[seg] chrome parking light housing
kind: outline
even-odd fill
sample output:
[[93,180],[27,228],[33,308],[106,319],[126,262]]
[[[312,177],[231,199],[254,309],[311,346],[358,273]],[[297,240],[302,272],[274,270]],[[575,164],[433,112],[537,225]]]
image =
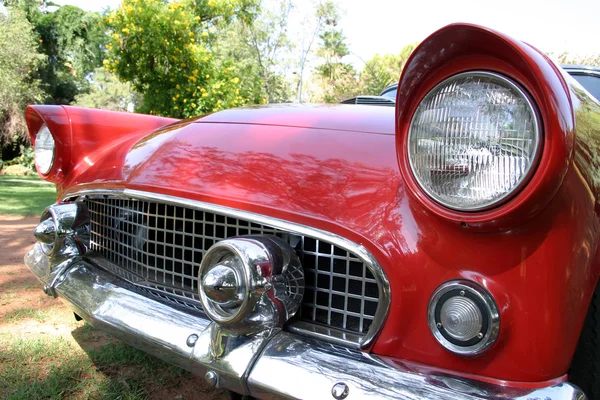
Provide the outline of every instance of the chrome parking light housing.
[[491,295],[481,286],[473,282],[465,280],[448,281],[435,290],[430,300],[428,308],[428,322],[431,332],[439,343],[449,351],[462,356],[476,356],[488,350],[495,342],[498,337],[500,328],[500,318],[497,306]]
[[289,244],[272,235],[253,235],[223,240],[212,246],[203,257],[199,270],[199,294],[205,312],[211,319],[224,329],[242,334],[256,332],[275,327],[280,327],[298,311],[304,291],[304,277],[302,267],[296,254]]
[[40,244],[43,250],[46,255],[55,257],[64,256],[64,257],[84,254],[89,246],[89,224],[90,222],[87,207],[82,202],[70,202],[51,205],[44,210],[40,219],[40,224],[35,228],[34,235]]

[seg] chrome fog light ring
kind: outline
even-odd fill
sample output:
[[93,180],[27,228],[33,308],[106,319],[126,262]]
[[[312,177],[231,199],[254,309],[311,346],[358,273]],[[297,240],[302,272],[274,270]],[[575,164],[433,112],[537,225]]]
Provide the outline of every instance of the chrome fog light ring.
[[493,298],[486,289],[474,282],[466,280],[457,280],[444,283],[435,290],[431,297],[428,307],[428,323],[430,330],[437,341],[446,349],[456,354],[467,357],[477,356],[488,350],[497,340],[500,330],[500,315],[496,304]]
[[[228,325],[232,325],[240,323],[251,307],[250,290],[253,290],[250,286],[252,281],[249,272],[249,260],[238,247],[225,240],[212,246],[204,256],[199,269],[199,294],[204,310],[211,319],[219,324]],[[238,258],[239,266],[232,268],[236,276],[238,287],[236,292],[241,298],[235,308],[228,308],[225,304],[221,304],[210,297],[208,293],[204,289],[204,285],[209,275],[214,269],[219,267],[227,256]]]
[[289,244],[277,237],[269,235],[250,235],[225,239],[213,245],[205,254],[200,265],[198,275],[198,293],[205,312],[209,318],[225,329],[244,334],[281,326],[296,313],[300,306],[304,288],[304,276],[298,256]]

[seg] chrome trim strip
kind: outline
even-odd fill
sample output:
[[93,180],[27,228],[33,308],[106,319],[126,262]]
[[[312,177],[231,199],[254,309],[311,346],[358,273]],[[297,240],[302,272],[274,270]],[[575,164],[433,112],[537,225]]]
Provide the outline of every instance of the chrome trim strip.
[[361,245],[335,234],[303,225],[263,215],[199,201],[130,189],[90,189],[68,192],[63,195],[63,199],[87,195],[119,195],[128,198],[151,201],[159,201],[165,203],[193,208],[211,212],[220,213],[230,217],[245,219],[252,222],[271,226],[294,233],[311,237],[328,242],[354,254],[362,260],[370,269],[377,282],[379,291],[379,303],[372,323],[368,331],[361,339],[359,344],[360,350],[369,350],[373,344],[375,338],[381,329],[387,316],[391,302],[391,295],[389,281],[382,268],[375,258]]
[[579,67],[572,68],[566,67],[562,67],[568,74],[573,75],[589,75],[591,76],[600,77],[600,70],[596,69],[593,67],[589,68]]
[[301,335],[305,335],[326,341],[352,348],[358,348],[362,337],[360,335],[346,332],[325,326],[314,324],[305,321],[293,320],[288,322],[285,328],[287,331]]

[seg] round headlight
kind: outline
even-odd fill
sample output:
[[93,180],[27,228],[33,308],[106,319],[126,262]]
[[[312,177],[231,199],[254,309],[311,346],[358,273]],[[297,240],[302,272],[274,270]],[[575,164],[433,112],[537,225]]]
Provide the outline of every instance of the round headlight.
[[55,153],[55,141],[47,126],[44,124],[39,130],[36,135],[34,147],[34,152],[36,167],[41,174],[48,174],[50,171],[53,165]]
[[462,73],[448,78],[432,89],[423,99],[412,118],[408,138],[408,156],[413,175],[424,191],[435,201],[449,208],[462,211],[481,210],[498,204],[520,188],[531,174],[540,148],[540,130],[537,114],[529,97],[516,83],[498,74],[483,71]]
[[443,347],[457,354],[465,356],[474,356],[483,352],[492,346],[498,337],[500,325],[500,319],[497,307],[492,297],[484,288],[470,281],[461,280],[448,282],[440,286],[433,294],[428,307],[428,320],[429,326],[434,336]]

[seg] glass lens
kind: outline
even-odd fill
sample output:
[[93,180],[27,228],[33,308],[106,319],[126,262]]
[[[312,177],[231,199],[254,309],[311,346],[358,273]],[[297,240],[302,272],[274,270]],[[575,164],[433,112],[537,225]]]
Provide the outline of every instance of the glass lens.
[[442,205],[459,210],[476,210],[486,208],[499,202],[515,190],[526,180],[535,160],[539,146],[539,130],[535,112],[526,94],[515,84],[500,75],[484,72],[458,74],[443,82],[426,95],[416,111],[411,124],[408,141],[409,160],[413,174],[425,192]]
[[38,132],[36,136],[34,150],[35,162],[39,172],[46,175],[51,169],[54,159],[55,147],[55,142],[47,126],[43,125]]
[[482,316],[481,312],[475,303],[471,299],[461,296],[455,296],[447,300],[442,306],[440,312],[440,321],[448,334],[454,338],[461,341],[467,341],[477,336],[480,332],[482,328]]

